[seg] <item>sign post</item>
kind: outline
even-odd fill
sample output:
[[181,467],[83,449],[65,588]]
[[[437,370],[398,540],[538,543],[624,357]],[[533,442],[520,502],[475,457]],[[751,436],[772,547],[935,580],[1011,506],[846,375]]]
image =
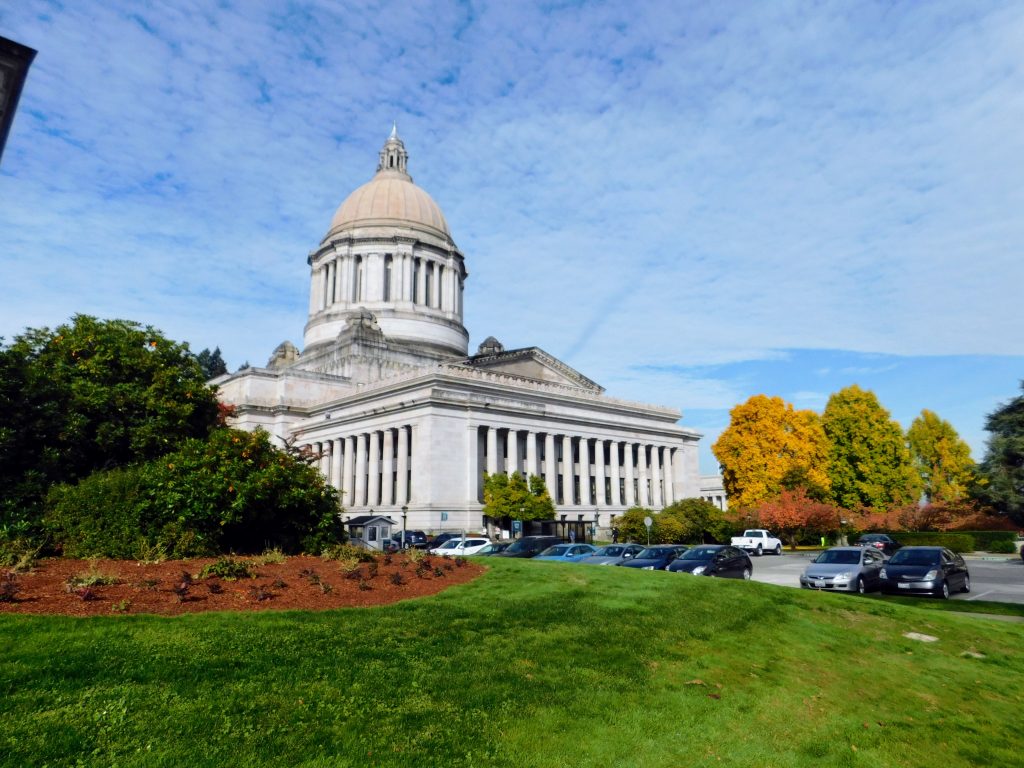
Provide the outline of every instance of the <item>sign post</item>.
[[648,548],[650,545],[650,536],[651,528],[653,524],[653,520],[650,516],[646,516],[643,521],[646,527],[647,531],[647,540]]

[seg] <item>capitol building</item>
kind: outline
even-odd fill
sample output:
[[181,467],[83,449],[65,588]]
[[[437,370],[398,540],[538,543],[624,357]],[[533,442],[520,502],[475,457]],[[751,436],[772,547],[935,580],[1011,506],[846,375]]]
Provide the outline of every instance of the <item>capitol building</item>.
[[463,324],[464,291],[469,272],[439,205],[409,176],[407,150],[394,129],[381,150],[375,175],[340,204],[320,245],[308,256],[311,301],[301,350],[286,340],[275,349],[265,368],[250,367],[215,379],[221,401],[235,406],[234,426],[245,429],[264,428],[277,442],[309,447],[319,459],[320,472],[340,491],[345,517],[383,515],[398,521],[405,512],[410,530],[482,530],[483,475],[501,472],[543,476],[556,508],[556,520],[608,531],[612,517],[635,505],[657,509],[683,498],[722,494],[719,478],[700,478],[697,453],[700,434],[679,425],[678,409],[611,398],[600,385],[538,347],[508,349],[491,336],[469,355],[469,334]]

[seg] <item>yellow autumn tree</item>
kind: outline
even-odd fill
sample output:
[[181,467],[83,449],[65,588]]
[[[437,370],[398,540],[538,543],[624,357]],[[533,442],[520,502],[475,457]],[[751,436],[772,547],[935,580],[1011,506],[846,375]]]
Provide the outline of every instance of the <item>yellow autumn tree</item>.
[[721,467],[724,486],[731,508],[749,507],[778,496],[792,478],[799,478],[799,484],[813,495],[828,491],[830,484],[828,472],[829,443],[817,414],[809,410],[797,410],[777,396],[755,395],[730,410],[730,424],[711,448]]

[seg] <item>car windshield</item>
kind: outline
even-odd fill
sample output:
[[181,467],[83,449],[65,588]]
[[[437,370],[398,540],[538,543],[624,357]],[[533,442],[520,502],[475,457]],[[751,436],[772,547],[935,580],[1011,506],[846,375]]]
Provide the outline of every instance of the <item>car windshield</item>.
[[857,551],[845,550],[829,550],[821,553],[815,560],[814,563],[829,564],[856,564],[860,562],[861,553]]
[[636,559],[658,559],[666,555],[669,550],[656,548],[646,548],[639,553],[636,557]]
[[569,550],[569,546],[559,545],[549,547],[542,552],[540,556],[563,556],[567,554]]
[[897,551],[892,557],[889,562],[890,565],[924,566],[929,565],[936,565],[940,563],[941,556],[939,550],[913,550],[903,549]]
[[883,542],[888,541],[888,537],[884,535],[879,535],[865,535],[860,538],[860,542]]
[[625,547],[618,545],[612,545],[603,547],[594,552],[592,556],[611,557],[621,557],[625,551]]
[[714,557],[721,550],[717,548],[703,547],[697,547],[688,550],[682,555],[682,559],[687,560],[708,560]]
[[450,539],[442,544],[439,548],[442,549],[454,549],[458,547],[461,543],[461,539]]
[[509,546],[506,551],[511,554],[516,554],[530,551],[533,545],[532,541],[525,539],[520,539]]

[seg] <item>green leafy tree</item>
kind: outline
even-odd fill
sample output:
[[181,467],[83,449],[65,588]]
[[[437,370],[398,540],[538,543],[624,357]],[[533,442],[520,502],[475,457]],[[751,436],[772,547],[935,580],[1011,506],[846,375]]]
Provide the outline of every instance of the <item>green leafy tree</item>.
[[974,467],[969,446],[961,439],[953,426],[933,412],[925,409],[912,423],[906,434],[915,468],[921,479],[923,491],[929,502],[941,503],[956,502],[966,497],[973,479]]
[[483,514],[497,520],[508,519],[531,520],[551,519],[554,514],[554,506],[541,476],[531,475],[528,481],[517,471],[510,476],[503,473],[484,476],[484,501]]
[[[618,542],[634,542],[646,544],[648,540],[647,528],[644,524],[644,518],[649,516],[654,520],[655,514],[651,509],[635,506],[628,509],[622,514],[615,517],[612,522],[612,527],[618,529]],[[658,540],[652,525],[651,538],[651,543],[657,543]]]
[[833,502],[847,509],[866,507],[886,508],[916,501],[920,495],[921,481],[913,466],[902,428],[881,405],[873,392],[852,385],[830,396],[822,417],[822,424],[830,444],[828,468]]
[[207,380],[212,379],[227,373],[227,366],[221,355],[220,347],[216,347],[212,352],[207,348],[205,348],[195,356]]
[[[978,469],[978,481],[972,493],[979,501],[999,514],[1008,516],[1019,525],[1024,525],[1024,395],[1019,395],[987,416],[985,428],[990,433],[984,458]],[[1020,386],[1024,392],[1024,380]]]
[[810,410],[797,410],[777,396],[756,395],[730,410],[730,424],[711,448],[721,466],[723,482],[731,508],[748,507],[778,495],[787,476],[798,474],[809,487],[828,489],[831,482],[827,470],[828,442],[818,416]]
[[0,431],[0,515],[4,524],[35,518],[49,485],[76,480],[98,469],[117,467],[147,460],[176,449],[185,439],[205,436],[218,420],[218,407],[214,391],[206,385],[204,373],[186,345],[170,341],[154,328],[123,320],[102,320],[78,314],[71,322],[54,329],[29,329],[0,350],[0,413],[4,414]]
[[317,552],[343,539],[337,490],[327,484],[317,470],[296,457],[275,448],[263,430],[251,432],[219,428],[204,439],[186,440],[179,449],[142,465],[94,473],[77,484],[58,485],[50,492],[44,521],[55,545],[67,555],[133,557],[141,547],[162,547],[167,554],[179,557],[228,552],[259,552],[268,547],[279,547],[287,552]]
[[726,541],[732,530],[732,524],[728,522],[723,512],[712,503],[695,497],[678,501],[666,507],[655,516],[655,526],[658,530],[659,543],[701,543],[707,540]]

